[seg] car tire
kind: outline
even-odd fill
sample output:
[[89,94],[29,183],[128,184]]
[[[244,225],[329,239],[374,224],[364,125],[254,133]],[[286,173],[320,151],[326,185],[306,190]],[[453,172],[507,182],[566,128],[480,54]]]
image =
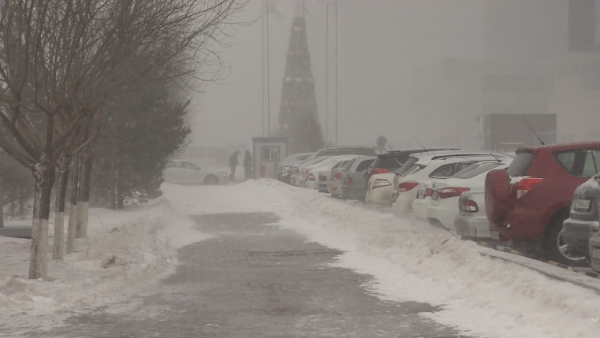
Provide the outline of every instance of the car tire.
[[219,184],[219,182],[218,178],[214,175],[208,175],[204,180],[204,184],[209,185],[215,185]]
[[563,264],[571,266],[590,266],[587,257],[576,255],[572,255],[566,250],[566,246],[561,239],[561,235],[563,226],[563,222],[570,216],[566,210],[558,213],[550,222],[543,241],[544,250],[550,260]]
[[512,204],[512,201],[510,193],[510,178],[507,172],[503,169],[491,170],[486,176],[485,185],[485,202],[486,214],[489,221],[497,225],[501,225],[504,223],[507,214],[511,208]]

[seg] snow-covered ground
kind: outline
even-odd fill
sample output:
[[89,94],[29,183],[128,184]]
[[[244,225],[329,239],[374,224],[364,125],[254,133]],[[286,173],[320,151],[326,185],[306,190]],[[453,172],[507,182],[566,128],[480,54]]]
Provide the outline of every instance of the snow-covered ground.
[[[48,280],[27,280],[29,262],[30,240],[0,237],[0,327],[25,330],[35,326],[38,330],[57,325],[61,319],[79,311],[119,300],[158,278],[171,272],[176,264],[176,248],[208,238],[200,233],[191,229],[191,222],[186,218],[176,214],[171,207],[167,198],[162,198],[147,205],[123,211],[112,211],[104,209],[90,209],[89,238],[77,239],[75,253],[67,254],[62,262],[50,259]],[[4,334],[0,328],[0,337]]]
[[[62,262],[52,262],[49,269],[50,281],[27,281],[28,240],[0,239],[0,256],[4,257],[0,271],[0,321],[8,325],[25,327],[31,323],[12,320],[22,313],[32,315],[57,314],[65,316],[82,309],[118,300],[172,270],[176,263],[175,254],[177,248],[207,237],[191,228],[192,224],[184,215],[223,212],[274,212],[282,218],[280,225],[306,235],[308,239],[345,252],[335,265],[375,276],[373,282],[365,287],[376,296],[386,300],[427,302],[441,307],[442,311],[422,314],[444,324],[454,326],[466,333],[489,337],[600,337],[600,295],[593,290],[555,279],[523,266],[481,254],[484,250],[473,243],[459,240],[440,230],[411,219],[400,220],[391,214],[365,209],[360,205],[333,199],[309,190],[292,187],[276,181],[262,180],[222,186],[189,186],[163,185],[165,197],[147,206],[119,212],[93,209],[90,217],[91,225],[90,238],[78,240],[76,253],[70,255]],[[101,267],[111,258],[115,262],[106,268]]]

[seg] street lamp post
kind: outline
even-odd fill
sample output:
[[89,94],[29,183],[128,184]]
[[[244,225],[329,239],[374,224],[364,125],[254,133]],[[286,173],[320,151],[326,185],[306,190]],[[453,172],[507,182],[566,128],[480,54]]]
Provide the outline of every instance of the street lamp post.
[[3,186],[3,179],[4,178],[0,177],[0,228],[4,227],[4,223],[2,222],[4,221],[3,214],[3,210],[4,202],[3,204],[4,199]]

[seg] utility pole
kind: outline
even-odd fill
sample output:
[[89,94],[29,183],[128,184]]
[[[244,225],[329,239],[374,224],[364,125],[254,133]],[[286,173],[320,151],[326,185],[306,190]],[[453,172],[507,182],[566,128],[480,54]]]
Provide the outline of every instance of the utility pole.
[[262,117],[262,136],[264,137],[266,136],[265,131],[265,52],[264,54],[265,46],[265,16],[266,12],[265,10],[266,4],[266,0],[263,0],[262,13],[261,12],[262,20],[262,39],[261,62],[262,87],[261,95],[262,109],[261,113]]
[[328,74],[329,56],[328,58],[329,52],[329,42],[328,44],[329,36],[329,4],[327,1],[326,6],[326,61],[326,85],[325,92],[326,96],[325,117],[325,145],[328,141],[328,86],[329,88],[328,82],[329,78]]
[[337,0],[335,2],[335,145],[338,146],[338,4]]
[[267,85],[267,136],[270,137],[270,125],[271,127],[270,120],[270,79],[269,48],[269,13],[270,9],[269,8],[269,4],[268,0],[267,0],[266,23],[266,52],[267,74],[267,81],[266,79]]
[[3,186],[3,179],[4,178],[0,177],[0,228],[2,228],[4,227],[3,218],[3,210],[4,202],[3,204],[4,199]]

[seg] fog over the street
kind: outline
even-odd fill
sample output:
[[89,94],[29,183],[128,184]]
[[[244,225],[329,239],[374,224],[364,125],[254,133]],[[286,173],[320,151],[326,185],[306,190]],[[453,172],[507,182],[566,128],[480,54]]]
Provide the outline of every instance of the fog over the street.
[[[372,145],[378,135],[386,135],[392,147],[418,146],[412,137],[427,145],[448,145],[479,148],[477,116],[498,113],[557,113],[557,138],[559,142],[591,139],[598,136],[600,117],[594,108],[598,103],[600,65],[597,52],[600,39],[600,6],[591,6],[592,12],[577,5],[577,1],[551,0],[516,0],[496,1],[462,0],[440,1],[431,0],[369,1],[338,1],[338,59],[338,145]],[[206,146],[250,145],[251,137],[262,135],[262,81],[261,72],[262,22],[260,18],[263,2],[254,0],[232,20],[250,24],[238,26],[229,41],[233,45],[222,53],[225,78],[207,87],[208,94],[195,98],[193,144]],[[320,121],[325,131],[326,99],[326,4],[329,3],[329,88],[327,141],[335,142],[335,4],[331,1],[304,1],[306,25]],[[281,92],[291,25],[296,9],[296,0],[272,1],[269,16],[270,112],[272,129],[277,126],[281,99]]]

